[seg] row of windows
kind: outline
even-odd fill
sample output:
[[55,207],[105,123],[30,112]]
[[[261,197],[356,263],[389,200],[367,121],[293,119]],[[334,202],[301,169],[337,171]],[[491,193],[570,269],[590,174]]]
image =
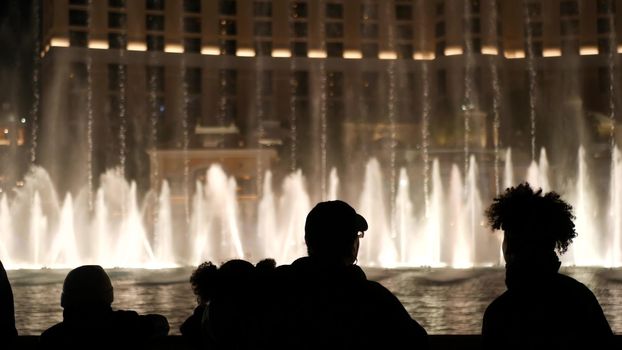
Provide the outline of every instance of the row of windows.
[[[579,15],[579,5],[577,0],[564,0],[560,2],[560,14],[566,16]],[[256,1],[253,6],[253,12],[255,16],[261,16],[270,17],[272,14],[272,4],[267,1]],[[293,1],[291,7],[291,15],[295,18],[306,18],[308,14],[308,10],[307,3],[302,1]],[[343,5],[340,3],[326,3],[326,18],[343,19]],[[219,0],[219,12],[223,15],[235,15],[237,12],[236,0]],[[615,13],[615,0],[597,0],[597,11],[601,14]],[[412,8],[411,4],[396,4],[396,15],[397,19],[412,19]],[[201,13],[201,0],[183,0],[183,7],[184,11],[190,13]],[[530,17],[535,17],[540,16],[542,12],[541,1],[532,1],[527,4],[527,12]],[[146,0],[146,10],[165,10],[165,0]],[[377,4],[364,4],[365,9],[360,12],[372,18],[377,18],[378,14],[377,8]],[[480,0],[469,0],[470,13],[480,13]],[[125,8],[126,4],[126,0],[109,0],[108,5],[112,8]],[[436,15],[443,15],[445,11],[444,1],[439,1],[436,5]],[[88,6],[89,0],[70,0],[68,4],[73,5]]]
[[[192,13],[201,13],[201,0],[183,0],[183,8],[185,12]],[[165,0],[145,0],[145,6],[147,10],[151,10],[162,11],[165,9]],[[116,9],[122,9],[126,7],[127,0],[108,0],[108,7]],[[70,0],[69,5],[88,6],[89,4],[89,0]]]

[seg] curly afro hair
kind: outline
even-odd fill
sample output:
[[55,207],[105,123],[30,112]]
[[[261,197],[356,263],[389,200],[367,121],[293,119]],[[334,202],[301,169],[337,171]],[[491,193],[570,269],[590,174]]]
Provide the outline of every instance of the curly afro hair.
[[514,240],[532,248],[554,249],[560,254],[565,253],[572,241],[577,235],[573,221],[575,217],[572,213],[572,206],[561,199],[559,193],[549,192],[543,195],[541,188],[535,192],[527,182],[514,187],[508,188],[504,193],[494,198],[493,202],[485,212],[490,225],[493,229],[503,229],[506,233],[511,232]]
[[193,272],[190,278],[190,281],[193,291],[197,298],[198,304],[203,304],[210,300],[214,296],[217,284],[218,272],[217,266],[211,262],[203,262]]

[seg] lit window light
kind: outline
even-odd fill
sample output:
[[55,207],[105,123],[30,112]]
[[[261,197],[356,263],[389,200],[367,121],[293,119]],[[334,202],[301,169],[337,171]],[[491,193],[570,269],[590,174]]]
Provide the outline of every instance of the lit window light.
[[378,56],[380,58],[378,59],[388,60],[397,59],[397,53],[394,51],[381,51]]
[[165,52],[170,53],[182,53],[184,52],[183,47],[179,44],[166,44],[165,48]]
[[201,54],[206,55],[219,55],[220,53],[220,51],[218,47],[212,46],[203,46],[201,52]]
[[580,48],[580,55],[598,55],[598,48],[594,46],[584,46]]
[[127,46],[127,49],[130,51],[146,51],[147,49],[146,44],[143,42],[134,41],[130,41]]
[[291,51],[288,49],[281,48],[277,49],[273,49],[272,52],[272,57],[288,58],[291,57]]
[[254,49],[250,48],[238,48],[236,51],[236,56],[241,57],[253,57],[255,56],[255,52]]
[[361,51],[357,50],[345,50],[343,54],[343,58],[348,59],[360,59],[362,58],[362,54]]
[[327,56],[327,54],[325,50],[315,49],[311,49],[310,51],[309,49],[308,56],[310,58],[326,58]]
[[463,55],[463,48],[459,46],[452,46],[445,48],[445,56]]
[[416,60],[433,60],[435,59],[435,55],[434,52],[417,52],[413,54],[413,59]]

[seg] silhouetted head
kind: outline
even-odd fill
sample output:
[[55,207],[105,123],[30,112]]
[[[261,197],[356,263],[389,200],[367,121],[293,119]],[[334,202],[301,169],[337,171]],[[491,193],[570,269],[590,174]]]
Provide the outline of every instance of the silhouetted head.
[[495,198],[492,205],[485,211],[492,229],[500,229],[504,231],[503,253],[507,264],[511,264],[526,261],[550,258],[555,251],[559,254],[565,253],[572,241],[577,235],[573,221],[572,207],[560,198],[559,194],[552,192],[543,194],[541,189],[534,191],[527,182],[508,189],[502,194]]
[[221,296],[237,295],[249,292],[247,289],[254,276],[255,268],[250,262],[239,259],[232,259],[221,265],[218,271],[218,284],[217,294]]
[[64,281],[61,297],[61,306],[66,309],[69,308],[109,307],[114,300],[113,287],[109,277],[102,267],[97,265],[85,265],[74,269],[69,272]]
[[210,262],[203,262],[193,272],[190,278],[190,281],[193,291],[197,298],[198,304],[203,304],[210,300],[214,295],[215,287],[217,283],[217,266]]
[[275,259],[267,258],[260,261],[256,264],[256,269],[261,272],[267,272],[275,269],[276,267],[276,263]]
[[334,201],[320,202],[311,210],[306,219],[305,228],[305,240],[307,247],[308,255],[313,258],[333,263],[344,263],[347,265],[353,264],[356,260],[358,252],[360,233],[364,233],[368,229],[368,225],[365,219],[360,215],[349,205],[342,201],[336,200]]

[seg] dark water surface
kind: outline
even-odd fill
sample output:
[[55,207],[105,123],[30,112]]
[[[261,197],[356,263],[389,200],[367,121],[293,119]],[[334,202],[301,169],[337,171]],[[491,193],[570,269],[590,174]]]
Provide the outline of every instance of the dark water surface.
[[[476,334],[480,332],[482,315],[486,307],[494,298],[505,290],[503,269],[495,268],[465,270],[445,269],[366,269],[368,277],[381,283],[397,295],[411,315],[421,323],[430,334]],[[169,319],[172,334],[179,334],[179,325],[190,315],[196,303],[188,281],[192,269],[188,268],[159,270],[131,270],[117,269],[107,270],[113,282],[115,297],[113,309],[132,309],[142,313],[161,313]],[[8,272],[13,288],[15,299],[17,328],[21,335],[38,335],[45,329],[62,319],[60,300],[63,280],[67,272],[62,270],[21,270]],[[587,268],[565,268],[563,272],[586,284],[597,296],[615,333],[622,333],[622,270]]]

